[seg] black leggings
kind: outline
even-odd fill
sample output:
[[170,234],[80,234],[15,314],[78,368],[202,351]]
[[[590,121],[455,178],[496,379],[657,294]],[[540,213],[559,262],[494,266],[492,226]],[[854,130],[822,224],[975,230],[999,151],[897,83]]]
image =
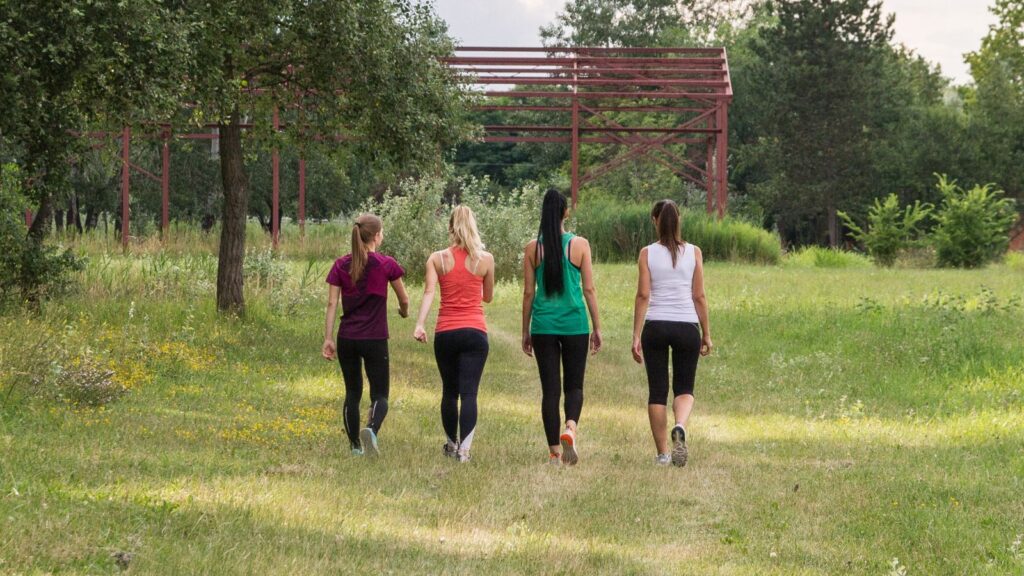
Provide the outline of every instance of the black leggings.
[[670,347],[672,350],[672,387],[674,396],[686,394],[693,396],[696,370],[701,346],[701,335],[699,326],[695,323],[671,321],[647,321],[644,325],[641,342],[649,386],[649,404],[666,405],[668,391],[669,369],[668,358]]
[[435,357],[442,380],[442,395],[440,408],[442,424],[449,442],[459,446],[459,450],[468,451],[471,447],[477,419],[477,396],[480,382],[489,350],[487,333],[476,329],[466,328],[435,333],[434,346]]
[[564,403],[565,419],[579,423],[583,402],[583,387],[586,364],[589,348],[589,334],[573,335],[558,335],[532,334],[532,339],[534,355],[538,366],[542,390],[542,417],[548,445],[555,446],[559,444],[559,435],[561,424],[559,409],[559,402],[564,380],[565,399]]
[[344,426],[352,447],[356,448],[360,446],[359,438],[360,422],[359,411],[363,388],[362,371],[364,364],[369,385],[371,404],[368,426],[378,433],[388,410],[389,380],[388,339],[359,340],[339,338],[337,342],[337,353],[346,389],[343,412]]

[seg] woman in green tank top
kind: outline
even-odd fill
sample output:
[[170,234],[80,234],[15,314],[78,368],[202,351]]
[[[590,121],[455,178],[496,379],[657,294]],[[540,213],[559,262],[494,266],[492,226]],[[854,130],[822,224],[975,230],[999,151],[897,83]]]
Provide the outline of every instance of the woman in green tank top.
[[[588,351],[595,354],[602,345],[596,293],[593,277],[590,246],[586,239],[564,231],[564,221],[568,214],[567,198],[556,190],[550,189],[544,194],[539,237],[526,246],[524,258],[524,296],[522,312],[523,327],[522,346],[525,353],[536,358],[542,387],[542,417],[549,450],[549,462],[573,465],[578,462],[578,424],[583,402],[583,384]],[[564,387],[565,427],[561,434],[560,396]]]

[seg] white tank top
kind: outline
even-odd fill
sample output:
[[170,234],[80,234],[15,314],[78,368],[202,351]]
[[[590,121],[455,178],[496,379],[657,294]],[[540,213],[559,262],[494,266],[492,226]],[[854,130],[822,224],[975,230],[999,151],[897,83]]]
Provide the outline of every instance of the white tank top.
[[668,248],[658,242],[647,246],[647,260],[651,278],[651,290],[649,306],[647,311],[646,320],[685,322],[699,323],[692,297],[692,281],[695,268],[695,249],[689,242],[680,247],[675,268],[673,268],[671,254]]

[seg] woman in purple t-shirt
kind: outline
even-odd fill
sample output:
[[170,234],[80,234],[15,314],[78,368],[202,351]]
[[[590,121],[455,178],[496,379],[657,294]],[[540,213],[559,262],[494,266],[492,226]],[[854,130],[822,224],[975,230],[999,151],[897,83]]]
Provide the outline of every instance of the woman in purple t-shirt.
[[[371,214],[364,214],[356,219],[352,231],[352,252],[335,262],[326,279],[329,289],[322,356],[329,360],[338,357],[346,389],[343,412],[343,420],[353,455],[375,455],[379,453],[377,435],[388,410],[389,374],[387,307],[387,289],[389,282],[399,301],[399,315],[404,318],[408,316],[409,299],[402,281],[404,270],[394,259],[376,252],[383,239],[381,218]],[[367,427],[360,429],[359,406],[362,394],[362,372],[364,365],[369,385],[371,403]],[[336,343],[333,339],[335,318],[339,298],[343,307]]]

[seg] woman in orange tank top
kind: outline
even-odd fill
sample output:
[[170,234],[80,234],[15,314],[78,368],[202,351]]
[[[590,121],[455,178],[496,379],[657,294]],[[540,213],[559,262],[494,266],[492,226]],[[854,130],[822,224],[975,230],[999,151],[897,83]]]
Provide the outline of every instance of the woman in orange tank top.
[[414,334],[416,340],[427,343],[427,335],[424,325],[432,304],[436,285],[440,284],[441,302],[435,328],[434,352],[442,381],[441,418],[446,437],[442,453],[461,462],[468,462],[477,419],[477,393],[489,349],[486,324],[482,304],[492,302],[494,287],[494,260],[492,255],[484,250],[472,211],[466,206],[455,207],[449,221],[450,248],[432,253],[427,261],[424,293]]

